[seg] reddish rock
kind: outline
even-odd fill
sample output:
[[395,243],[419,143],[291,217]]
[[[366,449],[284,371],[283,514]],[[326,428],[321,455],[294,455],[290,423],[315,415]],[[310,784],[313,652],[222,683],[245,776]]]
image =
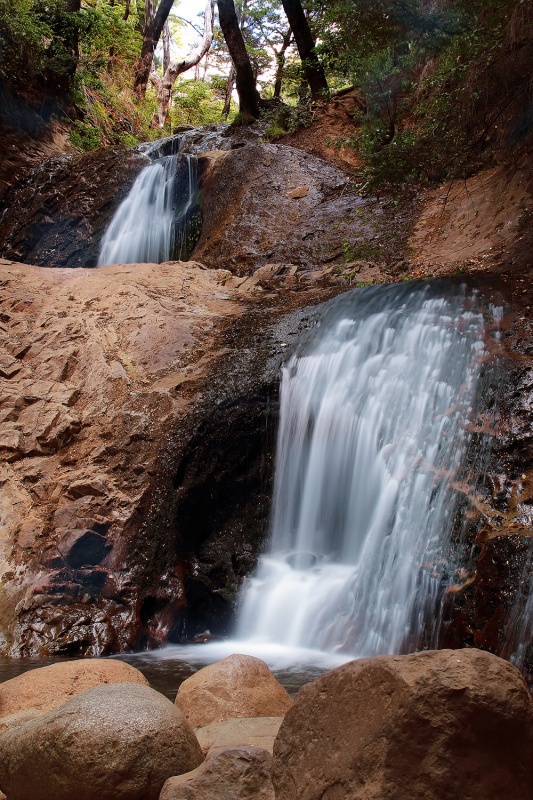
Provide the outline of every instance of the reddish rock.
[[176,704],[183,712],[193,727],[200,727],[237,717],[268,717],[283,716],[293,703],[290,696],[274,677],[264,662],[252,656],[235,654],[217,663],[207,666],[196,673],[181,684],[176,699]]
[[194,771],[183,775],[170,778],[165,783],[160,796],[160,800],[274,800],[274,792],[270,776],[271,756],[266,751],[256,747],[239,747],[225,750],[210,757]]
[[243,147],[215,157],[205,178],[203,193],[203,224],[201,236],[193,254],[193,258],[211,267],[225,268],[240,276],[272,262],[303,265],[307,268],[324,263],[344,239],[351,240],[354,234],[354,221],[347,225],[348,207],[343,208],[342,191],[346,183],[346,176],[334,167],[315,157],[290,147],[271,144],[250,143]]
[[[45,269],[3,261],[1,265],[3,279],[0,360],[4,375],[0,375],[0,576],[7,574],[1,585],[0,649],[13,655],[100,655],[163,643],[176,626],[186,604],[183,557],[176,536],[157,520],[153,536],[144,530],[154,496],[154,515],[160,514],[162,483],[167,480],[172,495],[173,464],[163,466],[163,456],[195,397],[198,383],[210,373],[219,357],[215,345],[219,323],[236,315],[241,308],[220,285],[218,273],[190,264],[116,266],[90,270]],[[191,388],[179,385],[186,378]]]
[[234,718],[220,722],[214,722],[206,726],[196,729],[196,734],[205,755],[221,750],[238,747],[250,746],[257,747],[272,753],[274,741],[284,717],[273,717]]
[[141,672],[130,665],[121,661],[109,659],[88,659],[62,662],[31,670],[0,684],[0,719],[26,711],[45,712],[60,706],[76,695],[95,686],[114,683],[133,683],[148,686],[148,682]]
[[472,649],[424,652],[407,656],[386,656],[350,662],[303,688],[285,718],[275,743],[272,774],[277,800],[425,800],[529,800],[533,795],[533,700],[520,673],[508,663],[488,653]]

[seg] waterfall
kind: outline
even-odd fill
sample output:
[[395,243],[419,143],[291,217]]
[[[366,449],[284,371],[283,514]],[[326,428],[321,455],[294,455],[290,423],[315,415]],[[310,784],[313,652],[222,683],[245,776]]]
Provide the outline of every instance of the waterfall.
[[[142,170],[135,181],[128,195],[118,208],[102,240],[97,266],[119,263],[159,263],[176,258],[186,257],[189,222],[194,205],[197,189],[196,160],[193,156],[180,152],[168,155],[159,155],[157,147],[153,146],[146,154],[157,159]],[[181,164],[185,167],[185,180],[181,179]]]
[[469,442],[468,423],[472,419],[484,350],[484,319],[474,297],[459,291],[455,296],[439,297],[429,285],[377,287],[352,292],[335,301],[303,347],[282,368],[281,403],[269,550],[241,595],[238,639],[359,656],[409,651],[420,645],[422,633],[429,631],[429,643],[435,646],[438,621],[437,602],[447,584],[453,581],[453,566],[446,562],[462,499],[452,486],[464,476],[464,464]]

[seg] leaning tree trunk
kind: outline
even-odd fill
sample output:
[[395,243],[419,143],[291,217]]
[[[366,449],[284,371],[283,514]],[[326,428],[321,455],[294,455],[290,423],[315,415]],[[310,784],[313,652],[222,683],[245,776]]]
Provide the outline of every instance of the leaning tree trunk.
[[[79,60],[79,28],[76,20],[65,26],[61,33],[57,37],[53,37],[48,48],[46,60],[43,69],[43,76],[48,85],[52,87],[54,96],[70,99],[74,79]],[[70,14],[78,16],[81,8],[81,0],[65,0],[64,9]],[[59,71],[56,59],[61,59],[64,67]],[[2,49],[0,39],[0,55]],[[0,66],[0,75],[2,71]]]
[[232,62],[230,67],[230,71],[228,76],[226,92],[224,106],[222,112],[222,118],[227,120],[231,107],[231,101],[233,90],[235,83],[235,69]]
[[163,53],[163,73],[167,70],[170,64],[170,33],[169,29],[168,18],[163,27],[162,33]]
[[281,98],[281,93],[286,56],[286,52],[290,45],[292,38],[292,31],[290,28],[283,36],[282,41],[282,45],[279,51],[274,51],[276,62],[276,71],[273,97],[277,99]]
[[197,65],[204,56],[210,49],[213,38],[214,6],[214,0],[206,0],[206,4],[204,16],[204,34],[202,42],[196,51],[180,62],[175,61],[170,63],[158,85],[158,110],[152,118],[151,126],[163,128],[168,116],[174,83],[179,75]]
[[312,98],[316,100],[328,93],[328,86],[324,71],[319,61],[315,48],[315,42],[302,6],[299,0],[282,0],[283,7],[293,34],[307,80],[310,86]]
[[237,17],[233,0],[218,0],[219,18],[220,26],[236,71],[236,85],[239,98],[239,109],[242,116],[250,120],[259,118],[259,110],[260,98],[256,86],[256,82]]
[[144,98],[151,71],[155,49],[160,39],[164,24],[167,20],[173,4],[174,0],[160,0],[156,13],[150,21],[145,25],[140,56],[135,68],[134,94],[138,102]]

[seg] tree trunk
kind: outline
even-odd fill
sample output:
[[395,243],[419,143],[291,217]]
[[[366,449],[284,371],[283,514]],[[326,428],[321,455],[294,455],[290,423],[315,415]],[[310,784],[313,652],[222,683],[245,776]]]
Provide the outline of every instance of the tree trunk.
[[214,6],[214,0],[207,0],[204,15],[204,34],[203,39],[198,49],[181,62],[171,62],[166,70],[159,84],[158,97],[158,110],[152,118],[151,126],[163,128],[168,116],[174,83],[179,75],[197,65],[204,56],[209,51],[213,38]]
[[134,93],[138,102],[144,98],[152,66],[154,52],[161,35],[164,25],[167,20],[173,4],[174,0],[160,0],[156,13],[145,25],[140,56],[135,69]]
[[147,8],[145,0],[137,0],[135,5],[136,15],[136,19],[135,28],[139,32],[143,37],[147,19]]
[[[79,29],[77,24],[74,22],[66,26],[62,36],[58,38],[57,45],[53,39],[47,52],[47,57],[43,71],[45,80],[54,88],[54,94],[68,98],[70,97],[72,86],[79,60]],[[81,0],[65,0],[65,10],[70,14],[79,15],[81,7]],[[63,67],[60,71],[55,65],[55,59],[59,56],[63,62]],[[65,58],[65,51],[69,53]]]
[[224,105],[222,112],[222,118],[226,120],[228,118],[231,106],[231,101],[233,90],[235,83],[235,69],[232,62],[230,67],[230,71],[228,77],[225,100]]
[[165,73],[168,68],[170,64],[170,34],[168,22],[168,18],[163,27],[162,35],[163,51],[163,73]]
[[328,84],[322,67],[316,53],[314,40],[306,17],[301,4],[299,0],[282,0],[283,7],[293,34],[311,92],[312,98],[316,100],[328,93]]
[[219,18],[220,25],[234,65],[236,74],[236,84],[239,97],[239,109],[244,118],[255,119],[259,118],[259,108],[260,98],[256,86],[255,78],[236,14],[233,0],[218,0]]
[[282,45],[279,51],[275,51],[276,67],[276,71],[273,97],[279,99],[281,95],[283,76],[285,64],[285,55],[287,50],[290,45],[292,38],[292,31],[290,28],[283,36]]

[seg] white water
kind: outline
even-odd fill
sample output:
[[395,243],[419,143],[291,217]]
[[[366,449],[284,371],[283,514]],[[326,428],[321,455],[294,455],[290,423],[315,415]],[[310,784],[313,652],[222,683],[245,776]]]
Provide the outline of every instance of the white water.
[[283,368],[270,544],[255,573],[241,592],[238,624],[235,639],[198,645],[169,646],[141,657],[203,665],[239,651],[264,659],[273,670],[303,672],[312,677],[312,669],[329,669],[355,657],[413,651],[422,646],[437,646],[442,600],[446,587],[458,581],[452,554],[452,535],[461,529],[461,496],[452,486],[466,475],[465,460],[470,440],[468,426],[474,414],[483,359],[485,323],[475,295],[438,296],[436,287],[411,285],[357,289],[325,305],[318,315],[320,322]]
[[472,414],[484,350],[484,317],[464,295],[450,298],[435,297],[429,288],[388,287],[355,292],[336,303],[303,353],[293,356],[284,367],[281,386],[281,405],[270,547],[242,596],[237,639],[255,647],[282,646],[355,656],[403,652],[418,647],[424,630],[436,634],[437,602],[446,579],[443,573],[459,499],[450,484],[460,478],[469,440],[467,424]]
[[[161,263],[180,256],[186,242],[188,215],[194,202],[196,190],[196,175],[194,159],[190,155],[178,154],[162,156],[144,168],[135,181],[128,195],[118,208],[102,240],[97,266],[119,263]],[[177,175],[180,158],[185,158],[187,166],[186,186],[179,197]]]

